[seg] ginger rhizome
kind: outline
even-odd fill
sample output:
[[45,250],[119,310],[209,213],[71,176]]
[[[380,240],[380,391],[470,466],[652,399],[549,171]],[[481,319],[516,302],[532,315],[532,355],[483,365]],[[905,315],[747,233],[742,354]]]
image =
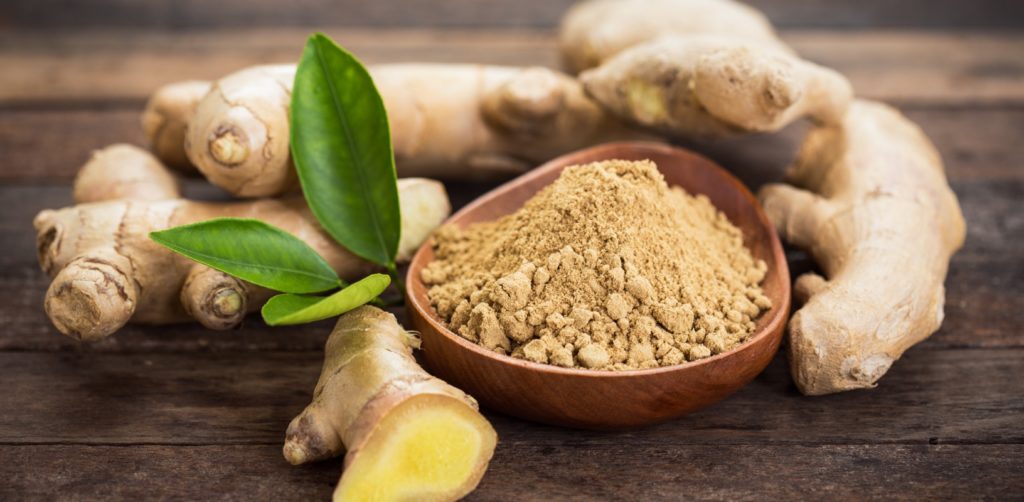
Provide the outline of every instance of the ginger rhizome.
[[565,17],[561,32],[563,57],[575,69],[590,68],[578,76],[588,95],[617,117],[658,134],[684,139],[711,139],[744,133],[777,131],[797,119],[807,117],[818,123],[834,123],[840,120],[853,95],[849,82],[839,73],[799,58],[780,40],[760,13],[730,0],[592,0],[578,5]]
[[[387,108],[398,175],[469,179],[491,179],[521,173],[550,158],[582,147],[616,139],[651,137],[624,127],[585,96],[577,81],[563,74],[543,68],[521,68],[475,65],[400,64],[371,66],[369,70]],[[288,112],[295,65],[255,66],[227,76],[214,83],[211,92],[200,102],[189,124],[185,145],[188,156],[209,181],[236,195],[245,197],[275,195],[297,187],[297,177],[290,161]]]
[[780,41],[768,20],[762,13],[744,4],[730,0],[591,0],[575,4],[563,17],[559,33],[561,58],[568,71],[575,73],[597,66],[627,48],[669,35],[715,35],[777,48],[788,51],[787,47]]
[[411,352],[419,346],[419,339],[399,325],[393,315],[372,306],[363,306],[341,316],[326,343],[323,368],[311,402],[289,425],[283,450],[286,460],[295,465],[337,456],[346,450],[344,471],[334,494],[334,500],[457,500],[474,489],[484,474],[497,442],[496,432],[479,411],[475,400],[460,390],[426,373],[416,362]]
[[764,187],[760,195],[767,213],[785,240],[809,251],[824,273],[824,277],[812,273],[799,277],[794,288],[797,300],[807,302],[793,316],[789,324],[789,357],[793,377],[802,393],[813,395],[873,387],[902,353],[937,330],[943,318],[944,280],[951,255],[963,244],[966,227],[955,195],[949,187],[938,152],[919,129],[895,110],[879,103],[857,100],[841,124],[813,129],[806,139],[796,161],[786,175],[790,185],[775,184]]
[[685,38],[665,38],[627,49],[597,68],[584,72],[580,77],[588,93],[612,112],[637,124],[670,136],[693,139],[723,137],[741,133],[777,131],[800,117],[808,117],[819,123],[833,123],[840,120],[852,96],[852,90],[845,78],[835,72],[776,49],[714,36],[697,36]]
[[455,333],[490,350],[538,363],[603,370],[645,369],[684,363],[730,350],[745,341],[755,330],[757,317],[772,305],[759,286],[768,268],[744,246],[742,232],[704,196],[691,196],[678,187],[669,188],[653,162],[608,161],[567,168],[560,177],[511,215],[465,228],[442,227],[435,236],[435,259],[420,272],[433,307]]
[[149,152],[136,146],[127,144],[115,144],[93,152],[91,158],[77,173],[73,186],[73,198],[76,203],[84,203],[123,199],[128,200],[160,200],[180,197],[178,182],[172,174]]
[[206,95],[210,88],[210,82],[193,80],[174,83],[163,86],[156,90],[148,100],[141,119],[144,134],[149,141],[151,149],[164,165],[188,174],[197,172],[185,154],[184,145],[187,124],[200,100]]
[[[211,329],[226,329],[238,325],[246,313],[257,309],[272,293],[171,252],[148,238],[150,232],[219,217],[255,218],[288,231],[318,251],[343,279],[357,278],[371,271],[372,266],[336,244],[320,227],[301,196],[226,203],[198,202],[177,198],[177,193],[141,188],[134,170],[125,170],[120,173],[135,181],[135,193],[166,195],[176,198],[155,197],[151,200],[109,198],[92,191],[93,171],[109,173],[111,186],[117,186],[117,165],[102,167],[102,160],[116,160],[121,156],[108,154],[95,157],[77,181],[75,192],[79,200],[106,200],[57,210],[44,210],[35,217],[40,265],[53,279],[43,304],[52,322],[62,333],[89,342],[112,334],[129,321],[158,324],[195,319]],[[431,180],[407,177],[398,181],[403,233],[397,260],[407,260],[430,232],[446,218],[451,208],[442,184]],[[145,151],[128,149],[128,154],[146,156]],[[152,177],[153,183],[162,183],[162,177]]]

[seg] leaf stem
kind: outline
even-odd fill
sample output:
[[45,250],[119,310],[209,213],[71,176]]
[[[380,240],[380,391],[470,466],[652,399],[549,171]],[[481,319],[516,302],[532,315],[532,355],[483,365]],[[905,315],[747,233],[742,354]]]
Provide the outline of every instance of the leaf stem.
[[399,290],[400,293],[403,300],[405,299],[406,291],[406,286],[397,269],[397,266],[393,260],[387,267],[388,272],[391,277],[393,282]]

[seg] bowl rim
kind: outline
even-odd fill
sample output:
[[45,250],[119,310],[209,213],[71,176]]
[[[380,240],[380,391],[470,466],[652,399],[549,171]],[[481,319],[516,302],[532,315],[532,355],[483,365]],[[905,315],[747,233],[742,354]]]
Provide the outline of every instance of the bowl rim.
[[[741,344],[727,351],[695,361],[655,368],[619,371],[569,368],[533,362],[494,352],[469,341],[452,331],[443,324],[430,304],[426,286],[417,273],[427,264],[425,256],[433,248],[433,236],[424,242],[414,255],[406,274],[406,301],[412,310],[445,338],[474,353],[498,363],[517,367],[526,370],[579,378],[636,378],[671,373],[713,364],[751,348],[759,342],[785,327],[791,304],[791,284],[787,261],[777,232],[757,199],[743,183],[731,173],[710,159],[698,153],[668,144],[646,141],[623,141],[602,144],[568,153],[548,161],[520,176],[501,184],[475,199],[445,220],[445,225],[495,198],[496,194],[512,184],[523,184],[544,175],[555,166],[569,166],[582,163],[574,160],[582,157],[588,162],[615,159],[609,152],[627,149],[655,152],[664,155],[689,157],[708,166],[729,183],[732,188],[739,191],[745,201],[751,201],[759,223],[768,230],[771,253],[775,263],[775,272],[783,276],[782,304],[771,308],[765,315],[771,315],[766,324]],[[414,292],[414,283],[424,290],[424,306]]]

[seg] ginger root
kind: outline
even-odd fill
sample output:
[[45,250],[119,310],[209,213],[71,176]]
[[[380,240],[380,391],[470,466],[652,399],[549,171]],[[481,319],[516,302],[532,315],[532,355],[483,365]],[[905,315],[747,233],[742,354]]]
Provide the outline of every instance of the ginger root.
[[286,460],[295,465],[336,456],[347,448],[344,471],[333,497],[335,501],[362,500],[457,500],[474,489],[484,474],[497,442],[496,431],[478,411],[476,401],[461,391],[425,372],[412,357],[412,350],[419,347],[419,339],[402,328],[391,314],[371,306],[364,306],[345,314],[340,318],[326,343],[323,369],[310,404],[289,425],[283,450]]
[[[616,139],[634,139],[651,137],[628,128],[608,115],[584,95],[577,81],[563,74],[543,68],[520,68],[476,65],[400,64],[372,66],[370,72],[387,108],[398,175],[469,179],[489,179],[521,173],[550,158],[582,147]],[[185,146],[188,156],[209,181],[236,195],[248,197],[276,195],[297,187],[297,177],[290,161],[288,113],[295,65],[251,67],[220,79],[200,103],[189,123]]]
[[130,200],[156,200],[176,198],[180,197],[178,182],[150,152],[129,144],[115,144],[94,152],[91,158],[78,172],[73,187],[73,197],[76,203],[85,203],[119,199]]
[[771,46],[718,36],[701,35],[684,37],[665,37],[624,50],[601,65],[580,75],[580,79],[589,95],[614,114],[624,119],[666,135],[683,138],[715,138],[750,132],[766,132],[777,131],[800,117],[807,116],[819,123],[835,123],[841,119],[852,97],[852,89],[846,78],[832,70],[811,63]]
[[563,18],[560,30],[560,49],[564,66],[573,74],[598,66],[611,57],[630,47],[668,35],[715,35],[777,48],[785,51],[789,50],[778,38],[772,26],[762,13],[744,4],[728,0],[591,0],[575,4]]
[[797,278],[795,289],[797,300],[806,302],[789,323],[789,359],[794,380],[803,394],[818,395],[874,386],[903,352],[938,329],[943,318],[944,280],[951,255],[964,243],[965,225],[955,194],[949,188],[938,153],[921,131],[898,112],[880,103],[856,101],[840,124],[812,129],[786,179],[798,188],[780,184],[768,185],[759,193],[765,209],[784,239],[809,251],[828,279],[810,273]]
[[184,81],[166,85],[156,90],[148,101],[141,118],[143,131],[150,144],[151,149],[163,164],[185,174],[197,173],[196,169],[185,155],[184,144],[187,124],[200,100],[210,90],[210,83],[206,81]]
[[[105,198],[87,189],[101,172],[110,173],[110,185],[118,187],[116,164],[104,166],[102,161],[118,160],[118,156],[108,155],[92,159],[74,189],[78,200],[107,200],[56,210],[43,210],[35,218],[39,259],[43,270],[54,278],[46,294],[45,308],[53,324],[64,334],[88,342],[109,336],[129,321],[158,324],[195,319],[211,329],[227,329],[239,325],[245,314],[258,308],[272,293],[172,253],[149,239],[149,232],[218,217],[256,218],[289,231],[318,251],[343,278],[355,278],[372,271],[372,266],[342,248],[323,232],[301,196],[226,203],[196,202],[177,198],[177,193],[141,188],[142,179],[136,181],[134,194],[155,194],[151,200]],[[447,216],[451,208],[441,183],[416,177],[398,180],[403,229],[398,258],[405,261]],[[134,171],[126,170],[120,173],[132,180]],[[162,178],[154,175],[152,182],[159,184]]]
[[799,58],[776,35],[768,20],[758,11],[731,0],[592,0],[576,5],[563,19],[560,35],[561,53],[571,71],[585,70],[579,77],[588,95],[614,115],[627,122],[667,136],[684,139],[711,139],[743,133],[776,131],[803,116],[822,124],[840,121],[852,97],[852,88],[843,75]]

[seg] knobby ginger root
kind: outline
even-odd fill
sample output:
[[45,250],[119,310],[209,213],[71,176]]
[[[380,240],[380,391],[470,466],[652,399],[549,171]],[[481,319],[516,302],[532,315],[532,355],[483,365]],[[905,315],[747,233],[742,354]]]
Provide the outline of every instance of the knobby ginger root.
[[790,50],[778,39],[773,28],[762,13],[746,5],[728,0],[592,0],[575,4],[564,17],[560,29],[560,48],[564,65],[570,72],[575,73],[597,66],[624,49],[667,35],[717,35],[779,48],[786,51]]
[[74,183],[73,196],[76,203],[85,203],[119,199],[134,200],[156,200],[176,198],[180,197],[178,182],[152,154],[136,146],[125,144],[115,144],[94,152],[90,160],[79,170]]
[[[46,293],[45,308],[53,324],[63,333],[86,342],[110,336],[128,321],[153,324],[176,322],[193,318],[211,329],[226,329],[238,325],[246,313],[257,309],[272,293],[177,255],[149,239],[149,232],[218,217],[255,218],[289,231],[321,253],[341,277],[351,279],[367,274],[373,267],[339,246],[322,230],[301,197],[226,203],[211,203],[155,197],[156,200],[111,200],[40,212],[34,220],[40,264],[54,279]],[[407,259],[451,210],[443,185],[433,180],[411,178],[398,180],[403,229],[398,259]],[[84,187],[76,186],[76,193],[89,193]]]
[[943,282],[951,256],[963,243],[966,227],[955,195],[949,188],[938,153],[920,130],[896,111],[879,103],[856,101],[840,125],[817,128],[809,134],[794,165],[787,174],[788,181],[799,188],[780,184],[765,186],[760,195],[767,212],[784,239],[808,250],[828,279],[812,273],[799,277],[795,284],[796,299],[807,301],[789,323],[789,358],[794,379],[803,394],[817,395],[861,388],[872,388],[902,353],[937,330],[943,318],[944,291]]
[[293,64],[252,67],[229,75],[213,83],[210,91],[198,104],[188,124],[184,146],[188,158],[210,182],[236,195],[250,197],[275,195],[297,187],[297,177],[289,162],[289,117],[290,95],[295,68]]
[[[582,147],[611,140],[651,137],[624,127],[585,96],[577,81],[563,74],[543,68],[520,68],[476,65],[400,64],[372,66],[370,72],[387,108],[398,175],[470,179],[486,179],[521,173],[550,158]],[[220,79],[198,106],[189,124],[185,145],[188,156],[209,181],[238,196],[263,196],[279,194],[298,186],[289,153],[289,105],[295,65],[251,67]]]
[[196,169],[185,155],[184,144],[187,123],[200,100],[210,90],[210,83],[206,81],[185,81],[166,85],[156,90],[147,103],[141,119],[144,133],[154,153],[165,165],[184,173],[195,173]]
[[779,39],[765,17],[756,10],[730,0],[593,0],[576,5],[564,18],[560,32],[563,58],[572,71],[586,70],[579,76],[588,94],[617,117],[665,135],[686,139],[716,138],[740,133],[776,131],[804,115],[819,123],[834,123],[840,120],[853,94],[847,79],[836,72],[801,59]]
[[403,329],[391,314],[368,305],[342,315],[326,343],[323,368],[310,405],[289,424],[283,451],[285,458],[294,465],[333,457],[347,449],[344,472],[334,494],[334,500],[457,500],[474,489],[484,474],[497,442],[496,431],[478,411],[476,401],[470,396],[425,372],[412,357],[412,350],[419,347],[419,338]]
[[740,39],[701,35],[685,37],[667,37],[635,46],[621,52],[597,68],[586,71],[579,77],[587,92],[597,101],[617,116],[666,135],[683,138],[716,138],[747,132],[768,132],[778,130],[798,118],[806,116],[820,123],[834,123],[840,120],[852,97],[852,89],[846,78],[832,70],[811,63],[769,45],[753,43]]

